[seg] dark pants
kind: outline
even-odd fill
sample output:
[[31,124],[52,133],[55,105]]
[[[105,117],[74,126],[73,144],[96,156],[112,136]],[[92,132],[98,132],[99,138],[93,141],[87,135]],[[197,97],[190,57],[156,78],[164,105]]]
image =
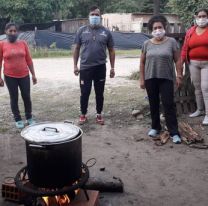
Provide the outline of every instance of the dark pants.
[[29,119],[33,116],[31,115],[32,109],[30,93],[30,80],[29,75],[23,78],[16,78],[5,76],[5,81],[9,91],[10,97],[10,99],[11,109],[14,116],[15,121],[19,121],[21,120],[21,116],[19,111],[18,102],[18,86],[20,89],[22,98],[24,103],[25,111],[25,115],[26,119]]
[[174,101],[174,85],[173,81],[165,79],[160,79],[154,78],[145,81],[145,85],[149,99],[150,108],[152,123],[152,129],[159,130],[161,130],[160,117],[160,113],[159,109],[160,103],[160,97],[161,95],[162,106],[163,104],[166,123],[168,130],[169,131],[171,136],[178,134],[179,134],[178,129],[178,122],[177,122],[175,106]]
[[80,70],[80,83],[81,95],[80,99],[81,111],[82,114],[86,114],[87,112],[89,97],[91,92],[92,82],[93,80],[94,84],[94,87],[96,99],[96,109],[98,114],[102,114],[101,113],[103,109],[104,95],[104,91],[106,75],[106,65],[104,64],[102,65],[100,65],[92,67],[88,69]]

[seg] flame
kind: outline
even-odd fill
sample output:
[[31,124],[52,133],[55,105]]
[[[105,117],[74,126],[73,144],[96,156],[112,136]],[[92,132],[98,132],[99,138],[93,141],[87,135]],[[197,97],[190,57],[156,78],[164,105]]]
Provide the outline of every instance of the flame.
[[[50,197],[51,196],[46,196],[42,197],[43,200],[46,205],[47,206],[70,206],[70,204],[71,200],[69,196],[65,194],[66,195],[58,195]],[[78,189],[74,191],[75,195],[75,197],[78,193],[80,189]]]
[[69,206],[70,201],[70,197],[69,199],[68,195],[58,195],[60,196],[55,196],[56,199],[59,206]]

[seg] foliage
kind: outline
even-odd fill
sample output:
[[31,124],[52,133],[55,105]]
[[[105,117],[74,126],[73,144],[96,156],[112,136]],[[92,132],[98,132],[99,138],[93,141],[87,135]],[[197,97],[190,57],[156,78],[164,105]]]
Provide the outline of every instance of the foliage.
[[21,0],[0,0],[0,16],[3,18],[10,18],[10,21],[14,21],[18,23],[22,23],[24,22],[31,23],[35,22],[37,23],[46,22],[51,20],[55,18],[61,18],[65,16],[69,13],[68,10],[72,5],[70,0],[58,0],[60,1],[52,0]]
[[194,15],[195,11],[196,11],[201,8],[207,8],[208,6],[208,0],[202,0],[204,1],[198,0],[182,0],[184,1],[178,0],[169,0],[168,5],[167,3],[167,8],[169,8],[172,12],[178,14],[180,18],[186,27],[190,27],[194,22]]
[[[91,6],[96,5],[100,7],[102,13],[124,12],[153,12],[153,0],[127,0],[129,1],[123,0],[104,0],[106,1],[98,0],[39,0],[0,0],[0,18],[10,18],[10,20],[19,23],[40,23],[50,21],[54,19],[80,18],[88,17],[89,10]],[[161,0],[161,12],[163,12],[165,7],[164,7],[168,0]]]

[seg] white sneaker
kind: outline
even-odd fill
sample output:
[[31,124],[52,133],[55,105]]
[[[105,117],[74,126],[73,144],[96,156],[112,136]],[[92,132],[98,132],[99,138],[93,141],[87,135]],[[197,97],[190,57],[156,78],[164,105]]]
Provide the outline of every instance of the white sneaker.
[[199,110],[196,110],[195,112],[189,115],[189,117],[197,117],[203,115],[204,112]]
[[208,125],[208,116],[206,115],[202,123],[204,125]]

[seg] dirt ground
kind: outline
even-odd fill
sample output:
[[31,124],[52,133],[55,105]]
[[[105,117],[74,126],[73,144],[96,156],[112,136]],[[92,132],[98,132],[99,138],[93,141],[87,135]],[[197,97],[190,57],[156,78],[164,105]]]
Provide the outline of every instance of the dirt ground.
[[[104,116],[106,121],[104,126],[96,125],[95,120],[95,109],[94,92],[92,92],[89,104],[89,110],[88,115],[89,121],[86,125],[82,126],[84,132],[83,137],[83,163],[92,158],[96,158],[97,163],[94,167],[90,168],[90,177],[114,176],[121,178],[124,184],[124,193],[102,193],[100,196],[100,206],[107,206],[197,206],[208,206],[208,150],[203,150],[191,148],[184,144],[179,145],[175,145],[170,141],[166,144],[162,146],[156,146],[154,143],[146,134],[150,126],[150,119],[148,110],[147,101],[143,98],[146,96],[145,91],[140,90],[138,86],[138,82],[130,80],[126,77],[133,71],[137,70],[139,62],[138,58],[117,58],[116,63],[116,77],[113,79],[107,78],[105,96]],[[32,87],[33,113],[38,122],[47,121],[58,121],[71,120],[77,123],[79,112],[79,89],[78,78],[73,75],[72,59],[68,58],[61,58],[57,59],[40,59],[34,60],[38,80],[38,84]],[[0,88],[0,157],[1,161],[0,174],[0,182],[3,183],[6,177],[14,177],[19,169],[26,165],[26,157],[24,140],[20,137],[20,131],[15,128],[10,109],[9,102],[8,93],[6,88]],[[179,119],[188,122],[204,137],[206,144],[208,141],[208,128],[199,126],[203,117],[197,118],[191,121],[186,115]],[[140,109],[143,113],[138,120],[130,115],[133,109]],[[17,204],[6,202],[0,197],[0,206],[12,206]],[[20,99],[21,111],[23,112],[22,102]],[[105,171],[99,171],[104,167]]]

